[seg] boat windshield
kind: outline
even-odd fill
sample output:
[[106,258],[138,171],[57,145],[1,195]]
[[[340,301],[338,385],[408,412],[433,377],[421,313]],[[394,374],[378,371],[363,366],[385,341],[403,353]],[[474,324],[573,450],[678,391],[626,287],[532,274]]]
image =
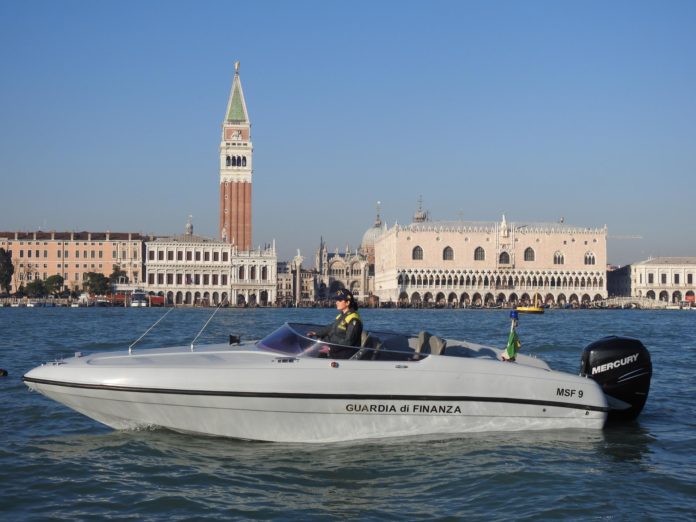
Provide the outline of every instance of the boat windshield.
[[258,347],[263,350],[278,352],[293,355],[299,355],[316,356],[321,348],[327,344],[326,342],[315,338],[311,338],[307,336],[307,332],[314,331],[320,328],[320,326],[309,324],[291,323],[293,324],[286,323],[256,343]]
[[[307,336],[308,332],[319,330],[322,326],[313,324],[293,323],[287,323],[256,343],[257,347],[263,350],[277,352],[295,356],[320,357],[322,352],[331,344],[319,339]],[[400,334],[381,332],[364,333],[364,339],[361,347],[355,347],[356,352],[352,358],[356,359],[385,360],[410,360],[414,354],[413,348],[409,346],[409,337]]]

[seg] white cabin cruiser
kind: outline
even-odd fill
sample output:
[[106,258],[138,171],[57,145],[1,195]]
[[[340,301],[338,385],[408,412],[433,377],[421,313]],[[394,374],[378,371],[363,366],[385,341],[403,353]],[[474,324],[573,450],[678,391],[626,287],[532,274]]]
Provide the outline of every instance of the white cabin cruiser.
[[647,397],[652,370],[648,351],[638,340],[611,336],[586,347],[583,357],[582,377],[552,370],[540,359],[518,354],[515,362],[502,362],[500,349],[457,340],[447,340],[422,332],[417,337],[375,331],[363,336],[363,344],[350,359],[337,360],[325,356],[326,342],[307,336],[317,325],[288,323],[258,342],[223,344],[153,349],[83,355],[37,367],[26,374],[23,380],[30,388],[114,429],[162,427],[181,432],[267,441],[302,442],[327,442],[414,435],[443,435],[473,432],[577,428],[602,429],[611,410],[630,418],[639,414]]

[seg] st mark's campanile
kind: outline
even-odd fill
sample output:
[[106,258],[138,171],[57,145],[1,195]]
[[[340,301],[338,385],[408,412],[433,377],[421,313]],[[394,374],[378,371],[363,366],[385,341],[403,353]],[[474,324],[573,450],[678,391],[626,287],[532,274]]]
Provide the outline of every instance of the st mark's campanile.
[[226,114],[222,127],[222,138],[220,148],[220,213],[219,224],[221,240],[236,245],[240,251],[251,251],[251,197],[252,175],[252,144],[250,136],[250,124],[239,74],[239,62],[236,62],[233,82],[227,106]]

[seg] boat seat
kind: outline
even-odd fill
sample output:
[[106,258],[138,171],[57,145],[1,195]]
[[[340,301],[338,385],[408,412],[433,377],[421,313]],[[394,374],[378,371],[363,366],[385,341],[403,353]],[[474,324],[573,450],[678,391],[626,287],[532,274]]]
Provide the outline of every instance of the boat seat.
[[[418,335],[416,350],[416,354],[426,355],[424,354],[442,355],[446,348],[446,340],[422,330]],[[420,355],[415,356],[420,359]]]
[[429,343],[430,353],[434,355],[443,355],[446,349],[446,345],[447,341],[433,334],[430,338]]
[[372,346],[370,346],[371,350],[367,350],[367,352],[363,358],[371,360],[376,360],[380,358],[380,351],[383,345],[379,340],[375,340]]
[[417,338],[416,348],[415,349],[416,353],[429,353],[429,344],[431,336],[433,335],[426,331],[420,331]]
[[350,359],[369,360],[374,360],[377,356],[377,351],[382,347],[382,343],[378,339],[363,331],[361,335],[361,342],[360,346],[362,348],[355,353]]

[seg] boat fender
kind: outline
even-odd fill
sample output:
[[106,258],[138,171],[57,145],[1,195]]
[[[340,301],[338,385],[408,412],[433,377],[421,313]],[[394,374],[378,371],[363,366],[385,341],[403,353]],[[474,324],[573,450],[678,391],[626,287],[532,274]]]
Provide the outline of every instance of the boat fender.
[[638,416],[642,410],[647,400],[652,373],[651,355],[641,341],[629,337],[609,336],[588,345],[583,352],[581,362],[581,375],[595,380],[602,388],[608,399],[610,407],[610,417],[616,419],[632,419]]

